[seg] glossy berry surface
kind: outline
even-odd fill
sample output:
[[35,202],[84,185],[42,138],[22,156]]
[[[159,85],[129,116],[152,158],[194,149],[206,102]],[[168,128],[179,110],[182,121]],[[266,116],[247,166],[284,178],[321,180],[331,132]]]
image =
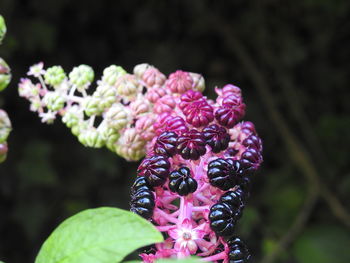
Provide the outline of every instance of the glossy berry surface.
[[219,202],[211,207],[209,215],[210,225],[211,229],[219,236],[229,237],[229,236],[233,235],[236,224],[236,212],[233,207],[226,203]]
[[144,159],[138,168],[138,176],[145,176],[150,186],[160,186],[164,184],[169,174],[170,163],[169,162],[167,157],[159,155],[158,155],[148,158]]
[[212,124],[212,125],[205,127],[202,132],[207,144],[209,145],[214,153],[218,153],[221,151],[225,150],[228,146],[230,139],[230,137],[225,128],[215,124]]
[[161,134],[158,137],[154,146],[154,152],[159,155],[173,156],[176,152],[176,143],[178,135],[174,132],[166,131]]
[[181,155],[183,159],[187,160],[191,159],[192,160],[197,160],[203,155],[206,153],[205,140],[201,132],[198,131],[194,129],[184,133],[180,136],[178,137],[177,142],[177,153]]
[[242,190],[239,188],[234,191],[229,191],[224,194],[221,196],[219,201],[222,203],[225,203],[231,206],[233,210],[234,212],[235,210],[235,218],[238,219],[240,218],[242,214],[242,210],[244,209],[244,201],[243,203],[244,198]]
[[170,173],[169,178],[169,188],[172,192],[176,192],[177,193],[181,196],[185,196],[196,191],[198,185],[196,181],[191,175],[190,169],[186,167],[181,167],[181,168]]
[[179,106],[179,107],[185,115],[188,113],[191,108],[191,105],[196,102],[201,102],[205,101],[201,92],[190,90],[183,94],[180,99],[181,99]]
[[166,123],[166,129],[170,131],[172,131],[178,134],[181,134],[189,130],[188,129],[188,128],[184,119],[178,116],[174,117],[170,116],[172,117],[169,117]]
[[252,134],[244,140],[242,144],[246,147],[248,148],[252,148],[260,152],[262,151],[262,144],[261,139],[257,136],[253,134]]
[[151,186],[149,185],[145,176],[141,176],[137,177],[131,188],[131,192],[134,193],[140,190],[148,190],[152,191],[153,190]]
[[155,207],[154,196],[151,190],[141,190],[137,191],[131,195],[131,202],[130,204],[131,206],[130,212],[131,211],[147,219],[151,217],[153,215],[154,205]]
[[240,180],[242,171],[240,165],[239,161],[231,159],[225,159],[219,158],[212,161],[208,164],[208,170],[207,174],[209,179],[210,184],[223,190],[227,190],[235,186]]
[[241,240],[240,238],[236,237],[232,237],[227,241],[229,249],[228,258],[229,256],[229,262],[232,263],[244,263],[248,262],[251,256],[250,255],[249,251],[246,246]]
[[195,102],[190,105],[190,106],[185,109],[187,109],[186,116],[186,121],[190,124],[197,128],[200,127],[204,126],[210,123],[214,119],[213,108],[205,101],[198,101],[200,102]]
[[247,173],[251,173],[256,171],[259,167],[262,161],[262,157],[260,152],[253,148],[249,148],[244,152],[242,153],[241,157],[241,161],[242,165]]
[[228,128],[232,128],[244,115],[245,111],[245,105],[241,100],[241,98],[234,96],[230,96],[224,99],[221,106],[217,109],[215,113],[215,117],[219,124],[220,124]]

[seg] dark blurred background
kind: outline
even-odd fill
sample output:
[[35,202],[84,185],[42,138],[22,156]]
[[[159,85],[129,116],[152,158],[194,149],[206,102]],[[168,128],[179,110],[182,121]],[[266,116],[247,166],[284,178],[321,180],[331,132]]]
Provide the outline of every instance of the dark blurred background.
[[149,62],[167,74],[179,69],[202,73],[207,81],[206,96],[214,97],[213,87],[233,83],[242,88],[247,108],[246,119],[254,122],[264,142],[264,165],[254,179],[250,201],[238,226],[238,233],[246,242],[253,254],[252,262],[327,263],[350,263],[350,203],[349,147],[350,143],[350,71],[350,2],[346,0],[296,0],[176,1],[10,0],[0,0],[0,13],[6,18],[8,33],[0,50],[0,54],[12,68],[13,79],[7,90],[1,94],[0,107],[7,110],[13,123],[13,129],[9,141],[10,152],[7,161],[0,165],[0,259],[8,263],[33,262],[42,243],[57,225],[66,218],[84,209],[101,206],[114,206],[128,209],[129,187],[135,175],[137,163],[128,163],[106,149],[98,150],[83,147],[58,118],[52,126],[42,124],[36,114],[29,111],[29,103],[17,95],[17,84],[32,64],[44,60],[45,66],[62,65],[68,73],[73,67],[83,63],[93,66],[98,79],[106,66],[117,63],[129,71],[138,63]]

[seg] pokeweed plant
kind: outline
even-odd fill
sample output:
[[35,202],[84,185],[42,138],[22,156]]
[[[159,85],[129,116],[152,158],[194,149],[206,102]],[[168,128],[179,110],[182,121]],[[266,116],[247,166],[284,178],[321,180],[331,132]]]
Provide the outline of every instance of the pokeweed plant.
[[[240,88],[231,84],[215,89],[217,96],[215,101],[207,98],[202,93],[204,89],[204,78],[198,74],[178,70],[167,77],[153,66],[146,64],[137,65],[133,70],[133,74],[129,74],[119,66],[113,65],[105,69],[95,91],[89,92],[89,88],[94,78],[94,73],[91,67],[84,65],[75,68],[67,75],[59,65],[44,70],[42,62],[30,68],[28,75],[37,78],[38,82],[34,83],[28,78],[22,79],[19,85],[19,94],[30,101],[32,111],[38,112],[43,122],[50,123],[58,116],[62,116],[62,120],[85,146],[98,148],[104,146],[130,161],[138,160],[146,154],[137,171],[137,177],[131,189],[131,211],[154,224],[157,230],[163,233],[164,241],[144,249],[140,256],[144,262],[152,262],[165,258],[187,258],[191,256],[200,257],[202,261],[241,263],[248,262],[250,255],[247,247],[241,239],[235,235],[237,222],[241,217],[248,198],[252,175],[257,171],[262,162],[262,142],[258,135],[252,122],[242,120],[245,114],[245,106]],[[90,239],[90,230],[79,236],[69,247],[80,246],[85,238]],[[90,259],[91,252],[87,249],[81,251],[84,261],[102,262],[94,256]],[[104,231],[101,231],[101,249],[111,251],[116,247],[110,247],[104,241]],[[111,228],[106,238],[118,237],[120,229],[116,230]],[[53,245],[44,245],[43,249],[50,247],[53,251],[66,243],[62,241]],[[99,224],[92,224],[87,229],[99,228]],[[137,237],[130,235],[130,239],[137,243]],[[81,262],[73,259],[64,262]],[[61,230],[53,236],[60,237]],[[124,241],[120,240],[121,247]]]
[[[7,112],[2,109],[0,109],[0,163],[4,161],[5,161],[7,154],[8,151],[7,140],[11,130],[11,122],[9,118]],[[11,77],[10,69],[7,63],[0,57],[0,92],[4,90],[8,85],[10,83]],[[0,45],[6,33],[6,26],[4,18],[0,15]]]

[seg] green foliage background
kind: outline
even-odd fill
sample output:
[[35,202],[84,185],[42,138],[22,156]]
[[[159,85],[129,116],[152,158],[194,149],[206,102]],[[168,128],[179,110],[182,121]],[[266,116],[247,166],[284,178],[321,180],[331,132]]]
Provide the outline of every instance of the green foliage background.
[[102,206],[112,206],[128,209],[129,187],[135,175],[137,163],[130,164],[107,151],[84,148],[58,120],[51,126],[41,124],[39,118],[29,111],[28,102],[17,96],[17,84],[32,64],[43,60],[47,66],[61,64],[68,72],[75,66],[82,63],[92,65],[98,77],[109,64],[118,64],[130,71],[135,64],[146,62],[154,65],[167,74],[179,69],[202,73],[207,81],[206,95],[214,97],[213,87],[232,82],[242,88],[248,109],[246,119],[254,122],[264,142],[264,165],[254,180],[250,201],[238,228],[239,235],[246,241],[253,254],[252,262],[320,263],[325,262],[343,263],[350,262],[349,202],[350,194],[349,154],[350,138],[350,93],[348,87],[350,83],[350,2],[345,0],[330,0],[280,1],[276,0],[232,1],[159,1],[23,0],[0,0],[0,12],[7,20],[8,34],[0,50],[0,54],[12,68],[13,79],[9,87],[2,95],[0,104],[10,115],[14,128],[9,140],[10,151],[6,162],[0,166],[0,259],[8,263],[32,262],[42,243],[57,225],[66,218],[84,209]]

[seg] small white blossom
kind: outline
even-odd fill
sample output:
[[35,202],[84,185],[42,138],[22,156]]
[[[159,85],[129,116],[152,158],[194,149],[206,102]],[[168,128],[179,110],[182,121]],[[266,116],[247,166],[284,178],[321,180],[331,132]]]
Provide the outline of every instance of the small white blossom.
[[34,65],[30,67],[30,69],[27,74],[28,75],[30,76],[31,75],[35,77],[38,77],[45,74],[45,70],[43,68],[44,65],[43,62],[39,62],[39,63]]

